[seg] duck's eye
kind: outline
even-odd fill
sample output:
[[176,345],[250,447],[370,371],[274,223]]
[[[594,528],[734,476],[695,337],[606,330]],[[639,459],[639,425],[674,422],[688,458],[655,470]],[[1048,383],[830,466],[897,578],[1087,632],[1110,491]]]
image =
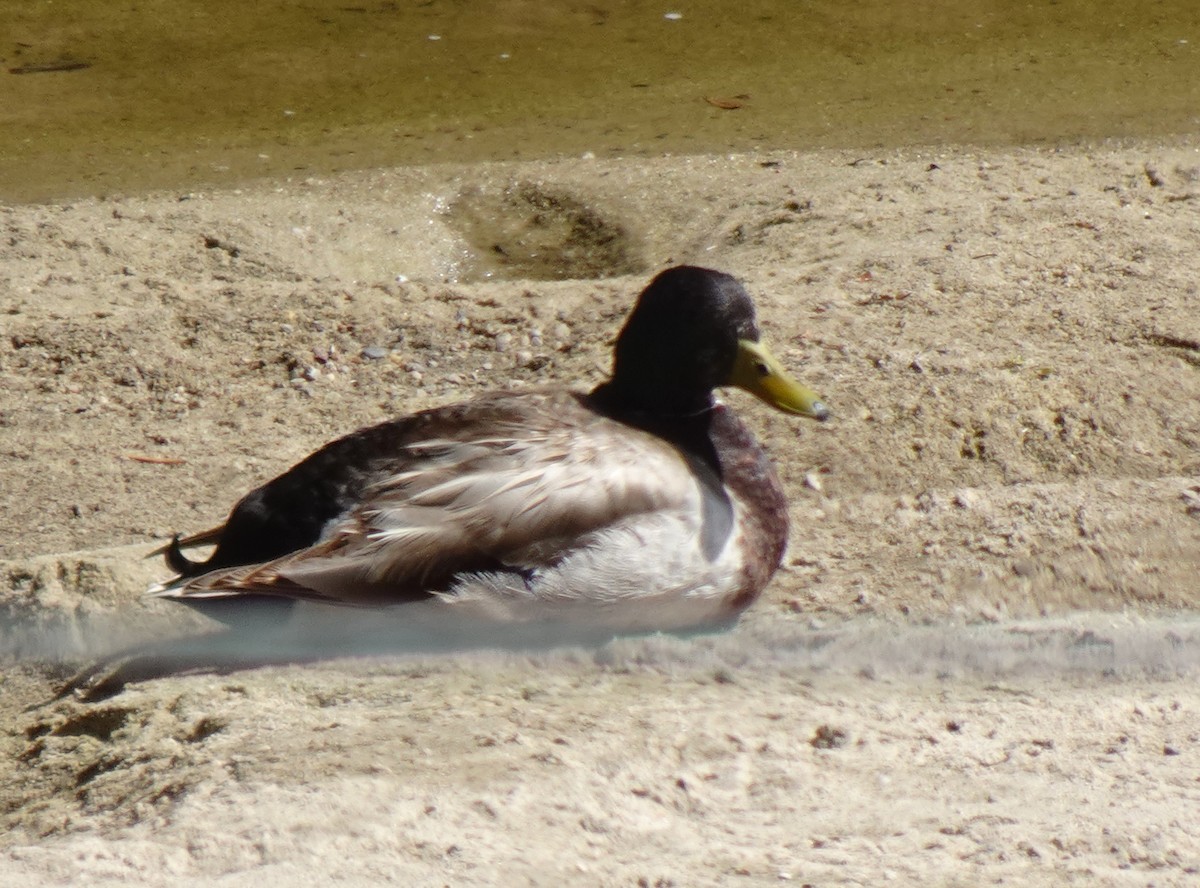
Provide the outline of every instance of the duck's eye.
[[755,369],[760,377],[768,377],[771,373],[770,369],[765,362],[760,361],[756,362]]

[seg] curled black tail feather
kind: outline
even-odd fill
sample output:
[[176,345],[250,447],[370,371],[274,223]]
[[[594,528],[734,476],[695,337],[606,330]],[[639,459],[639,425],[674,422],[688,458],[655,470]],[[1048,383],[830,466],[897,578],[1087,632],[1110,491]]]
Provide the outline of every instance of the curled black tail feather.
[[191,577],[203,572],[205,562],[193,562],[184,555],[180,542],[181,536],[177,533],[163,551],[168,566],[182,577]]

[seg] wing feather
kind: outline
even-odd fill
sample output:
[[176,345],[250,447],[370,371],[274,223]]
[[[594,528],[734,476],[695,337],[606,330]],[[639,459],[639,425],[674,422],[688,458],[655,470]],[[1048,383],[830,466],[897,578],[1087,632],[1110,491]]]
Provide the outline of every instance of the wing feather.
[[534,570],[554,562],[604,528],[637,515],[660,510],[684,509],[696,502],[697,470],[677,449],[661,439],[591,412],[571,394],[511,396],[506,410],[489,403],[485,423],[459,413],[455,428],[439,428],[436,435],[403,443],[366,488],[363,498],[329,526],[317,544],[264,564],[225,569],[194,578],[157,594],[178,597],[265,594],[349,604],[376,604],[417,599],[469,572],[495,569]]

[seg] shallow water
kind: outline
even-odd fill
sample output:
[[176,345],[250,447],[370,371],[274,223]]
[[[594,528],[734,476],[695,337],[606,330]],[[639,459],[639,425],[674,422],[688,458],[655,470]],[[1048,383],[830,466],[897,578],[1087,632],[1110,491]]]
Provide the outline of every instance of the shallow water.
[[541,0],[311,0],[307,2],[32,0],[0,4],[0,201],[16,202],[388,165],[585,154],[604,156],[778,148],[873,147],[941,143],[1030,143],[1191,134],[1200,120],[1200,7],[1190,0],[1132,4],[1113,0],[1040,0],[1028,4],[987,0],[750,0],[736,4],[705,0],[597,0],[548,3]]

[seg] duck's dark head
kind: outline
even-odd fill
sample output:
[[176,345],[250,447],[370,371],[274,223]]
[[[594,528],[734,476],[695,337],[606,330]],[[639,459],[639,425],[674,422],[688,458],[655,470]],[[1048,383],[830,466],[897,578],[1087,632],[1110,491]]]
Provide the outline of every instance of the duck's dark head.
[[599,388],[606,400],[625,409],[662,415],[689,415],[710,408],[714,388],[731,385],[745,389],[778,409],[822,420],[830,414],[816,393],[793,380],[761,342],[754,304],[742,285],[727,273],[691,266],[676,266],[658,274],[644,290],[616,341],[612,379]]

